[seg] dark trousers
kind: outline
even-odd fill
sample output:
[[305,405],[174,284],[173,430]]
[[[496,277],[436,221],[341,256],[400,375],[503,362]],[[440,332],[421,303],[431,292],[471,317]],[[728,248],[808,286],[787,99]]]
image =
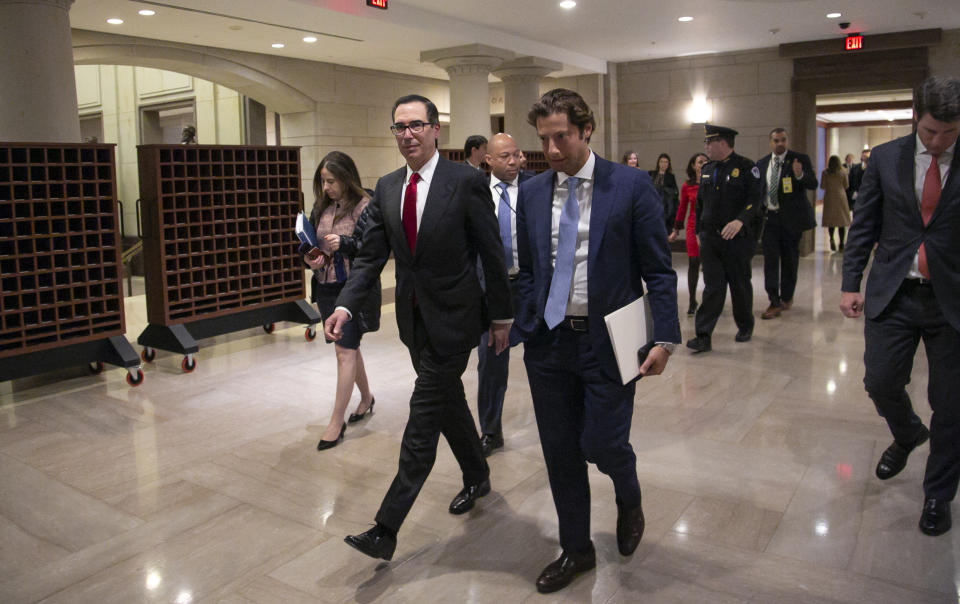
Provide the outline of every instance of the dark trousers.
[[481,336],[477,351],[478,355],[478,391],[477,395],[478,417],[481,434],[502,435],[502,413],[509,372],[510,348],[497,355],[494,347],[488,346],[489,340],[489,332],[484,332]]
[[410,351],[417,377],[410,401],[410,414],[403,434],[397,474],[387,492],[376,516],[377,522],[397,532],[408,513],[434,464],[440,433],[445,437],[463,473],[464,485],[478,484],[489,477],[489,469],[482,453],[475,424],[465,398],[462,377],[469,358],[469,351],[445,356],[439,355],[429,343],[420,313],[415,311],[414,335],[416,344]]
[[764,275],[765,289],[772,306],[779,306],[782,301],[788,302],[793,300],[797,280],[799,261],[799,244],[802,232],[797,232],[784,226],[782,217],[779,212],[768,212],[764,228],[761,245],[764,258]]
[[[497,435],[502,435],[502,411],[509,373],[510,348],[506,348],[500,355],[495,354],[495,349],[489,346],[489,331],[482,333],[477,351],[478,357],[478,390],[477,399],[480,430],[482,434]],[[514,303],[514,308],[517,308],[517,280],[510,280],[510,287]]]
[[592,349],[588,334],[556,328],[533,345],[525,344],[524,356],[541,443],[559,523],[560,546],[566,551],[581,552],[590,547],[590,492],[586,462],[595,463],[598,469],[612,479],[618,504],[631,508],[641,505],[641,494],[636,471],[636,457],[629,441],[635,383],[624,386],[604,374]]
[[906,445],[915,440],[922,422],[914,411],[905,387],[910,380],[915,352],[921,339],[924,343],[929,369],[927,396],[933,412],[930,424],[930,450],[923,484],[925,496],[948,500],[954,499],[960,479],[960,402],[957,397],[960,387],[960,334],[946,320],[931,286],[905,281],[886,309],[874,320],[867,319],[865,323],[865,386],[879,413],[886,420],[895,440]]
[[751,261],[754,245],[753,238],[741,235],[729,240],[724,240],[719,234],[705,232],[700,235],[700,249],[704,278],[704,288],[701,304],[696,314],[695,321],[696,336],[707,336],[711,334],[722,311],[726,297],[726,291],[729,286],[735,322],[740,330],[753,331],[754,319],[752,311],[753,297],[751,278]]

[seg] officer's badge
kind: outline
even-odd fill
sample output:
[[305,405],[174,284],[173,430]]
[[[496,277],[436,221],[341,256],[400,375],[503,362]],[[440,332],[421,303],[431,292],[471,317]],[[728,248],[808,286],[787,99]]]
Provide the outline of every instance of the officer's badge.
[[731,171],[730,176],[732,178],[738,178],[740,173],[738,168],[735,168]]
[[759,179],[760,177],[760,172],[758,168],[759,167],[754,166],[751,171],[751,173],[755,178]]

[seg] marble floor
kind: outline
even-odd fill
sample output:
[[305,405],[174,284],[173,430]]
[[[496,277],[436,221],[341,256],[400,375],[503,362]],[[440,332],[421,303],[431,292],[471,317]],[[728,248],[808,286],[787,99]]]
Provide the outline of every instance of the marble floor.
[[[202,341],[194,373],[181,374],[179,356],[160,352],[140,387],[130,388],[120,368],[93,377],[80,368],[0,384],[0,603],[179,603],[421,602],[785,603],[790,602],[957,603],[960,590],[960,529],[934,539],[917,531],[926,445],[917,449],[904,473],[883,484],[873,476],[873,466],[891,438],[862,389],[862,321],[844,320],[837,309],[842,256],[825,250],[821,232],[818,250],[802,259],[795,307],[775,321],[758,321],[752,342],[738,345],[728,307],[714,335],[713,352],[697,356],[680,347],[663,375],[639,382],[632,432],[647,521],[643,542],[630,559],[616,553],[614,496],[609,479],[592,470],[593,530],[599,566],[556,595],[539,596],[532,585],[539,572],[557,554],[557,528],[521,357],[514,353],[504,417],[506,447],[490,458],[493,492],[465,517],[447,514],[447,504],[461,486],[457,466],[443,441],[432,473],[400,534],[394,561],[379,564],[344,545],[343,536],[367,529],[394,472],[414,374],[397,336],[392,305],[385,306],[382,331],[365,336],[363,350],[377,404],[372,418],[348,428],[343,444],[322,453],[314,449],[331,411],[335,379],[333,348],[304,340],[302,325],[282,324],[271,336],[258,329]],[[146,322],[143,295],[127,298],[127,336],[133,341]],[[926,360],[920,351],[910,389],[926,421]],[[687,307],[685,255],[675,254],[682,311]],[[761,257],[754,258],[755,312],[763,311]],[[464,376],[468,396],[475,405],[475,357]],[[680,315],[685,337],[692,336],[692,318]]]

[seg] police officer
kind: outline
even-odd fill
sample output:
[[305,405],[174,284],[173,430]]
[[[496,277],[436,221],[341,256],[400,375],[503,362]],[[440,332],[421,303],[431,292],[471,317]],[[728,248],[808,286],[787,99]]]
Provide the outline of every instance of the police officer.
[[696,352],[711,351],[711,334],[724,307],[727,285],[730,289],[734,316],[738,329],[736,342],[750,341],[754,325],[751,274],[751,259],[756,243],[753,223],[758,214],[762,186],[759,170],[752,161],[735,153],[733,149],[737,131],[708,123],[705,127],[705,151],[710,161],[701,169],[701,183],[698,190],[696,209],[696,232],[699,240],[705,287],[701,304],[695,318],[696,336],[685,344]]

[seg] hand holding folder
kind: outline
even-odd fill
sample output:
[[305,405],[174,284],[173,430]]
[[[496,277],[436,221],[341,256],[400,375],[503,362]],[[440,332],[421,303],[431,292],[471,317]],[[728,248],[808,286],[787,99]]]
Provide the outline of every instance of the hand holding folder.
[[608,314],[604,318],[623,384],[625,385],[640,376],[640,367],[653,345],[653,321],[648,299],[644,296],[621,308]]

